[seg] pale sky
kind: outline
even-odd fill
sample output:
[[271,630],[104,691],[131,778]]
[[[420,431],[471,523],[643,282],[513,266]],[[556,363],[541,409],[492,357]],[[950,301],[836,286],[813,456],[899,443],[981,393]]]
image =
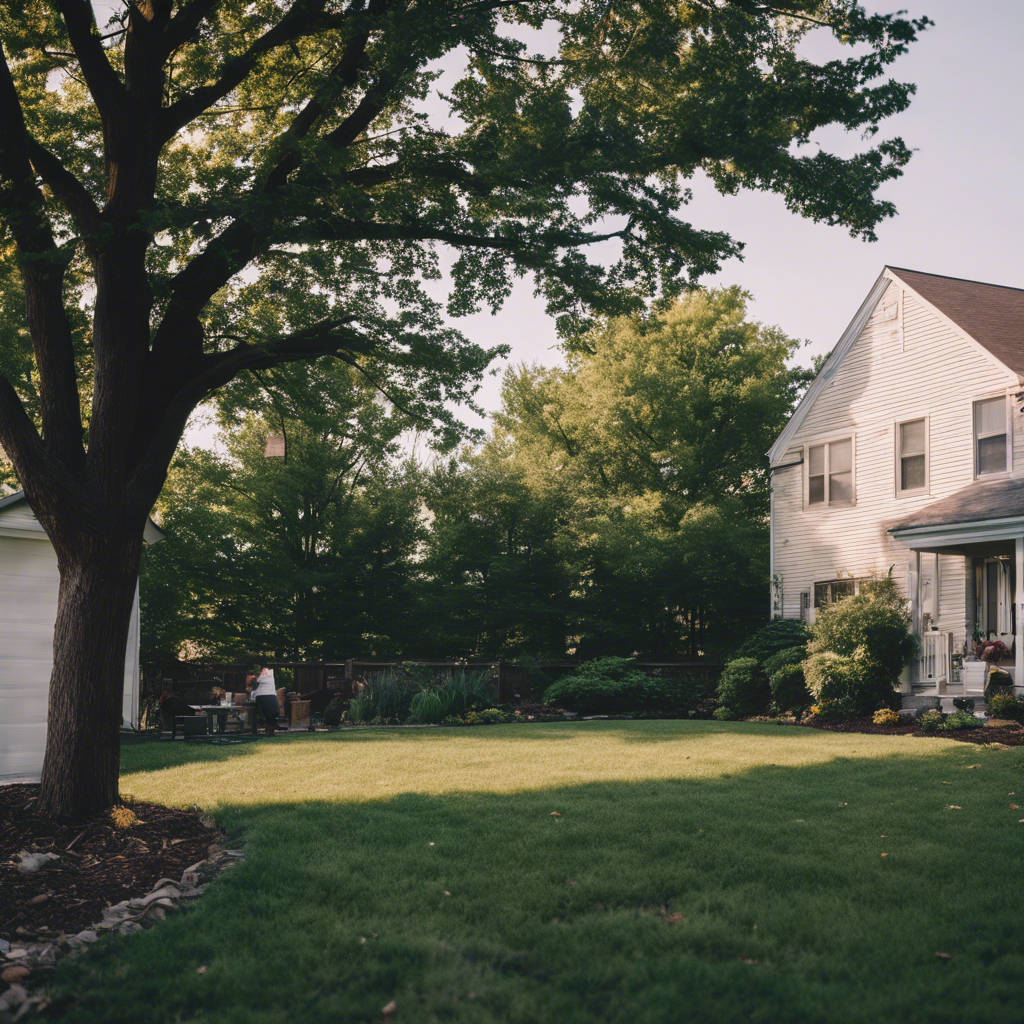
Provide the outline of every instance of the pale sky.
[[[898,214],[880,227],[876,244],[852,239],[845,229],[817,225],[788,212],[779,198],[758,192],[723,198],[703,182],[693,182],[694,199],[685,214],[697,226],[723,230],[746,243],[743,260],[730,260],[709,284],[738,284],[753,294],[752,317],[781,327],[788,335],[811,341],[805,358],[832,348],[885,264],[1024,288],[1024,120],[1019,109],[1024,95],[1024,2],[1020,0],[867,0],[868,10],[888,12],[904,7],[912,17],[929,16],[935,23],[890,70],[895,79],[917,83],[918,91],[907,111],[883,124],[880,139],[899,135],[915,152],[901,179],[888,184],[880,194],[896,203]],[[483,313],[455,321],[460,330],[483,345],[506,343],[512,347],[511,362],[557,363],[555,330],[528,281],[522,281],[500,314]],[[490,377],[478,398],[488,411],[498,407],[500,378]],[[467,412],[465,422],[481,423]]]

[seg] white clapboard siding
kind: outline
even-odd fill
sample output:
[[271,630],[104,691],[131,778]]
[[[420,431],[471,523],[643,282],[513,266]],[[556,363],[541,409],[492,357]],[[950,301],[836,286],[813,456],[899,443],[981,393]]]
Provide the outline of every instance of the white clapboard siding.
[[[0,783],[39,780],[45,746],[48,688],[52,667],[53,632],[56,615],[59,576],[55,551],[24,501],[0,509]],[[139,606],[137,593],[132,615],[126,658],[122,717],[136,726],[138,721],[139,639]]]
[[[855,505],[851,507],[804,507],[806,464],[777,469],[773,475],[773,573],[782,580],[784,616],[799,617],[801,591],[813,591],[813,583],[845,576],[861,577],[886,572],[890,565],[906,594],[911,553],[892,539],[886,530],[908,515],[963,488],[973,481],[973,402],[1002,394],[1016,386],[1018,377],[924,305],[896,279],[892,281],[828,383],[809,404],[777,465],[801,461],[807,445],[850,437],[854,440]],[[928,493],[897,498],[895,423],[928,416],[929,486]],[[965,628],[965,559],[946,555],[939,560],[937,627],[955,632],[958,644],[963,641]],[[1013,411],[1013,470],[1024,471],[1024,433],[1019,412]],[[900,316],[884,320],[882,309],[899,303]]]

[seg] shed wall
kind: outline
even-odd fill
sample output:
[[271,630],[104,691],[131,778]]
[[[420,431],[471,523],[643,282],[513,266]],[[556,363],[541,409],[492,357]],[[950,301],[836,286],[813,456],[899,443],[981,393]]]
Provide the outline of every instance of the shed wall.
[[[16,781],[34,781],[39,779],[45,746],[48,688],[52,667],[52,649],[59,577],[55,552],[46,537],[42,537],[26,505],[5,509],[0,521],[6,529],[35,525],[36,530],[22,536],[0,535],[0,784]],[[136,593],[126,658],[123,717],[136,726],[138,719],[139,633],[139,605]]]

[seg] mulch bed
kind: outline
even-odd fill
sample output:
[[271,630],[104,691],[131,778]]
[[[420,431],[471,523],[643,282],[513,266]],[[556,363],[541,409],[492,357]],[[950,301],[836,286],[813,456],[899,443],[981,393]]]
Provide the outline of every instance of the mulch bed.
[[866,733],[892,735],[916,735],[957,740],[968,743],[981,744],[997,743],[1009,746],[1024,746],[1024,730],[1021,726],[1005,727],[988,727],[951,731],[924,732],[917,723],[895,726],[876,725],[869,716],[841,722],[829,722],[809,721],[799,723],[807,727],[847,733]]
[[[60,822],[35,815],[32,810],[39,787],[35,785],[0,786],[0,937],[44,940],[86,929],[101,918],[104,909],[125,899],[144,896],[164,877],[178,879],[186,868],[207,857],[210,845],[222,841],[222,835],[202,821],[198,813],[146,803],[130,804],[140,823],[130,828],[116,828],[108,816],[77,822]],[[61,859],[33,875],[18,871],[18,852],[54,852]]]

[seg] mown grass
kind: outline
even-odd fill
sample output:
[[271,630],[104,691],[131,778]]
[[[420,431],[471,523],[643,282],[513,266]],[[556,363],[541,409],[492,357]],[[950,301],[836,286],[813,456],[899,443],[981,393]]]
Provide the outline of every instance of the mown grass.
[[138,746],[125,749],[123,790],[141,799],[206,807],[247,847],[247,861],[223,875],[194,906],[146,933],[108,941],[58,972],[58,1016],[65,1021],[190,1021],[261,1024],[378,1020],[385,1003],[397,1001],[397,1021],[507,1022],[826,1021],[1006,1021],[1019,1014],[1024,982],[1024,923],[1020,879],[1024,811],[1009,808],[1024,791],[1024,753],[938,740],[826,733],[771,725],[661,722],[595,723],[446,730],[379,730],[285,738],[237,747]]

